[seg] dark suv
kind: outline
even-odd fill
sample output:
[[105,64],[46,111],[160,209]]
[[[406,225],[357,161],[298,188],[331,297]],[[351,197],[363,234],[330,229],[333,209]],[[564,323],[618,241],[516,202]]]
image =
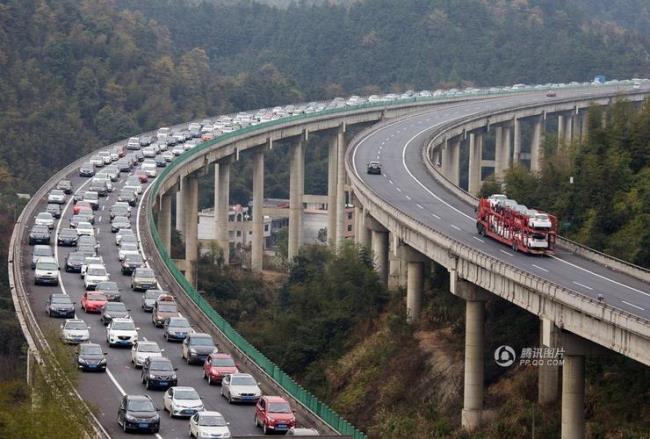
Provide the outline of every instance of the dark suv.
[[49,317],[53,317],[74,318],[75,314],[75,310],[74,303],[67,294],[62,294],[56,293],[50,295],[46,304],[46,311]]
[[29,234],[29,245],[40,244],[50,244],[50,232],[48,226],[34,225],[31,230]]
[[147,357],[143,365],[141,376],[143,383],[147,389],[158,388],[163,388],[165,389],[177,385],[177,377],[176,372],[177,368],[174,367],[169,359],[165,357]]
[[117,418],[117,422],[125,432],[132,430],[152,432],[157,433],[160,427],[160,416],[156,407],[151,399],[148,395],[124,395],[118,410]]

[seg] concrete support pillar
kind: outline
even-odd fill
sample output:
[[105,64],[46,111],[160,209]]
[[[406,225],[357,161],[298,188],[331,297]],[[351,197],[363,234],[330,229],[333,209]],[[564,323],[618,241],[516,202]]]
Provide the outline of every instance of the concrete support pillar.
[[198,259],[198,179],[192,174],[184,176],[182,186],[186,195],[183,201],[183,205],[184,219],[183,217],[185,248],[185,277],[191,285],[196,286],[196,263]]
[[346,203],[345,184],[345,177],[346,179],[344,163],[346,148],[344,127],[340,127],[337,132],[336,140],[337,146],[337,173],[336,196],[336,246],[339,247],[345,238],[345,207]]
[[176,193],[175,204],[175,226],[176,230],[182,233],[184,229],[183,228],[183,221],[184,217],[183,208],[183,201],[185,197],[182,182],[181,183],[179,189]]
[[424,274],[424,262],[419,261],[415,262],[409,261],[407,271],[407,322],[413,322],[418,319],[421,311],[423,290]]
[[170,192],[165,192],[161,197],[159,214],[158,215],[158,232],[164,246],[169,256],[171,250],[171,207],[172,201]]
[[512,160],[513,166],[520,162],[521,150],[521,138],[522,140],[521,131],[521,123],[520,119],[515,118],[513,123],[514,127],[513,150],[513,158]]
[[375,269],[377,272],[381,281],[387,284],[388,278],[389,263],[388,258],[388,231],[382,231],[372,230],[372,237],[371,242]]
[[288,242],[288,258],[290,262],[298,253],[303,241],[303,206],[304,184],[304,141],[302,139],[291,146],[290,171],[290,208],[289,219]]
[[564,359],[562,377],[562,402],[561,425],[561,439],[581,439],[585,437],[584,400],[585,396],[585,357],[581,355],[568,355],[564,354]]
[[264,220],[263,209],[264,187],[264,151],[261,146],[253,154],[253,197],[252,232],[253,232],[251,244],[251,271],[256,272],[261,272],[263,268],[264,234]]
[[569,114],[565,116],[565,127],[564,132],[565,138],[565,142],[568,143],[572,142],[573,138],[573,114]]
[[501,178],[504,170],[503,159],[503,134],[504,129],[501,125],[494,126],[495,136],[495,169],[494,167],[495,174],[495,178]]
[[329,244],[335,247],[337,219],[337,181],[338,167],[337,163],[338,153],[337,145],[338,139],[336,135],[330,140],[328,152],[328,191],[327,234]]
[[563,114],[559,114],[558,117],[557,127],[557,132],[558,144],[560,145],[565,142],[565,122]]
[[582,119],[580,116],[579,112],[574,112],[572,115],[572,122],[573,120],[572,129],[572,138],[579,141],[581,140],[581,125]]
[[607,126],[607,111],[606,107],[604,107],[602,108],[601,119],[601,128],[606,128]]
[[449,172],[448,179],[456,185],[459,185],[460,177],[460,137],[456,137],[448,141],[449,155]]
[[505,171],[510,168],[512,163],[511,159],[512,147],[512,136],[513,132],[512,127],[506,125],[503,129],[503,147],[504,167]]
[[533,127],[533,131],[531,147],[530,160],[530,168],[533,173],[541,171],[542,145],[543,119],[544,117],[540,116],[535,118]]
[[230,159],[223,159],[215,164],[214,214],[215,225],[216,241],[223,252],[224,264],[228,266],[229,262],[230,247],[228,226],[229,218],[229,194],[230,172]]
[[481,174],[482,140],[478,138],[483,136],[482,134],[471,132],[469,134],[469,155],[468,186],[468,190],[472,195],[476,195],[480,191]]
[[462,413],[462,426],[466,429],[471,431],[479,427],[483,408],[484,388],[484,363],[483,359],[484,355],[484,302],[480,301],[466,300],[465,355],[464,392],[464,403]]
[[[538,404],[545,405],[553,403],[557,400],[559,392],[559,366],[541,365],[538,371]],[[558,338],[559,330],[552,320],[540,318],[540,346],[554,348],[558,348]]]
[[584,110],[580,112],[582,121],[581,126],[581,141],[584,142],[588,139],[589,131],[589,112],[588,110]]
[[370,232],[365,225],[364,212],[362,207],[355,206],[355,244],[370,248]]

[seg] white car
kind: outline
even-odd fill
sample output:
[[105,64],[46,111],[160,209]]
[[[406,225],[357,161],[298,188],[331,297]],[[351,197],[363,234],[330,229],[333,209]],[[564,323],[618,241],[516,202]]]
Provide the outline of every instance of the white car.
[[155,163],[154,164],[148,163],[143,163],[141,167],[141,168],[145,173],[148,177],[155,178],[157,175],[157,167]]
[[105,282],[109,281],[110,276],[107,271],[103,264],[91,264],[87,266],[84,278],[84,285],[87,290],[91,290],[95,289],[96,285],[101,282]]
[[43,284],[50,285],[58,285],[59,281],[59,266],[56,258],[52,257],[39,257],[35,265],[34,276],[34,281],[35,285],[39,285]]
[[252,375],[244,373],[228,374],[222,379],[221,395],[227,399],[229,403],[238,402],[252,402],[256,403],[262,395],[262,392]]
[[162,357],[162,353],[165,349],[161,349],[156,342],[150,341],[140,341],[133,345],[131,352],[131,361],[136,368],[141,368],[147,358],[152,357]]
[[65,204],[66,200],[66,196],[64,190],[54,189],[50,191],[47,198],[48,202],[48,203],[61,204]]
[[54,226],[54,218],[51,213],[47,212],[40,212],[35,218],[34,224],[37,225],[47,226],[51,230]]
[[169,151],[165,151],[162,155],[162,156],[167,162],[171,162],[173,160],[175,156],[173,152]]
[[125,243],[121,245],[120,244],[120,248],[118,252],[118,256],[120,261],[123,261],[126,257],[128,255],[135,255],[139,254],[139,252],[137,244]]
[[84,279],[85,273],[89,265],[94,264],[104,264],[103,257],[101,256],[87,256],[84,261],[81,267],[80,273],[80,277]]
[[183,146],[181,145],[177,145],[179,146],[175,146],[172,150],[172,153],[176,156],[178,156],[182,154],[185,150]]
[[138,328],[136,328],[135,323],[129,318],[116,318],[109,323],[106,330],[106,339],[109,346],[110,347],[117,345],[133,346],[138,340]]
[[199,438],[231,438],[231,433],[228,426],[230,423],[226,421],[220,412],[212,411],[205,411],[194,414],[191,418],[189,432],[190,437]]
[[126,190],[132,190],[137,194],[135,195],[140,195],[142,191],[142,185],[139,183],[132,182],[127,182],[125,186],[121,189]]
[[156,156],[156,153],[155,149],[150,146],[149,146],[142,149],[142,153],[145,158],[152,158]]
[[163,401],[165,410],[169,412],[170,417],[181,416],[185,416],[190,417],[196,413],[205,410],[204,405],[198,393],[193,387],[175,386],[170,388],[165,392]]
[[64,324],[61,325],[61,334],[62,338],[65,343],[73,344],[85,342],[89,340],[90,336],[89,332],[89,328],[86,323],[82,320],[78,319],[66,319]]
[[95,237],[95,233],[92,223],[83,221],[78,223],[76,228],[78,236],[86,235]]
[[135,232],[131,229],[120,229],[116,234],[115,238],[116,244],[117,245],[119,246],[122,241],[123,237],[128,235],[131,236],[135,236]]

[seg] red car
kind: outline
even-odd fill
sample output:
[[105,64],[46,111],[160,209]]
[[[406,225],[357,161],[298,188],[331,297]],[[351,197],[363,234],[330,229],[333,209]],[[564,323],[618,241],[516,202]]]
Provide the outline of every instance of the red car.
[[295,427],[296,421],[294,413],[289,404],[285,399],[279,396],[262,396],[259,400],[256,406],[255,422],[258,427],[262,427],[264,434],[272,431],[285,432],[291,428]]
[[86,201],[80,201],[76,202],[73,208],[73,214],[76,215],[80,212],[83,207],[88,208],[92,213],[92,206],[90,202]]
[[228,374],[239,373],[238,368],[231,355],[223,353],[214,353],[209,355],[203,365],[203,375],[204,379],[207,379],[209,386],[213,383],[221,384],[223,377]]
[[108,302],[107,297],[103,294],[99,292],[93,291],[86,291],[83,295],[81,299],[81,308],[85,310],[88,313],[100,313],[103,306]]
[[135,174],[138,178],[141,183],[147,183],[149,178],[145,172],[146,171],[138,170]]

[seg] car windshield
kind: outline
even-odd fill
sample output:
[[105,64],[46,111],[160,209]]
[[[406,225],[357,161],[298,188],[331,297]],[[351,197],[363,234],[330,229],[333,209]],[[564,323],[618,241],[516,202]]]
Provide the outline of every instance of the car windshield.
[[92,225],[88,222],[80,222],[78,225],[78,230],[85,229],[92,229]]
[[150,369],[152,370],[161,371],[171,371],[174,369],[173,368],[170,362],[164,361],[152,361],[150,365]]
[[191,339],[191,344],[195,346],[214,346],[214,344],[211,338],[207,337],[195,337]]
[[154,412],[155,408],[150,400],[130,400],[128,406],[128,410],[138,412]]
[[69,322],[65,324],[65,329],[72,330],[83,330],[87,329],[86,323],[82,321],[76,321],[74,322]]
[[197,392],[193,389],[179,389],[181,390],[176,390],[174,393],[174,398],[180,400],[195,400],[200,399],[200,398]]
[[153,270],[149,269],[139,269],[136,274],[137,277],[149,278],[154,277],[154,273]]
[[109,311],[125,311],[127,310],[125,304],[120,302],[108,302],[106,305],[106,310]]
[[250,376],[236,376],[231,378],[231,385],[250,386],[256,386],[257,384],[254,379]]
[[105,295],[104,294],[96,293],[91,293],[93,294],[88,294],[87,299],[93,301],[107,301],[107,299]]
[[123,243],[121,246],[121,250],[124,251],[137,251],[137,249],[138,249],[136,244],[128,243]]
[[135,325],[132,321],[113,321],[113,324],[112,329],[119,330],[132,330],[132,331],[136,330]]
[[71,301],[69,297],[55,296],[54,295],[51,299],[52,304],[53,303],[60,304],[71,304]]
[[96,345],[81,345],[80,348],[80,353],[86,355],[103,355],[103,352],[100,346]]
[[53,262],[49,262],[39,261],[37,264],[37,269],[42,270],[56,270],[59,268],[58,267],[57,263]]
[[183,319],[171,319],[169,323],[170,328],[171,327],[182,328],[189,328],[190,326],[189,322],[187,320]]
[[138,345],[138,349],[140,352],[157,353],[161,352],[161,351],[157,344],[153,343],[143,343]]
[[36,256],[48,256],[52,255],[52,251],[50,248],[46,247],[42,248],[36,247],[34,250],[33,254]]
[[235,367],[235,364],[232,358],[213,358],[211,362],[212,366],[229,367]]
[[142,256],[133,254],[134,255],[128,255],[126,259],[127,262],[131,264],[142,264],[143,262]]
[[95,192],[86,192],[84,195],[84,200],[98,200],[98,194]]
[[92,276],[104,276],[106,275],[106,271],[104,268],[96,267],[98,268],[92,267],[91,267],[87,269],[87,273],[85,274]]
[[147,290],[145,294],[145,299],[156,299],[164,292],[153,290]]
[[52,215],[50,213],[44,212],[43,213],[39,213],[37,216],[38,219],[52,219]]
[[175,304],[159,304],[158,309],[161,312],[177,312],[177,308]]
[[68,261],[71,262],[83,262],[85,259],[85,254],[77,253],[73,253],[68,256]]
[[72,229],[64,229],[60,232],[60,236],[71,237],[76,236],[76,231]]
[[37,233],[47,233],[49,232],[47,227],[46,226],[38,225],[40,226],[35,226],[32,228],[32,232]]
[[273,413],[293,413],[289,404],[285,402],[269,402],[268,407],[268,412]]
[[203,426],[212,427],[221,426],[226,426],[227,422],[223,416],[211,415],[203,415],[199,417],[198,425]]
[[49,192],[53,195],[62,195],[65,193],[61,190],[58,190],[56,189]]
[[106,291],[117,291],[118,289],[117,284],[114,282],[101,282],[95,287],[99,290]]

